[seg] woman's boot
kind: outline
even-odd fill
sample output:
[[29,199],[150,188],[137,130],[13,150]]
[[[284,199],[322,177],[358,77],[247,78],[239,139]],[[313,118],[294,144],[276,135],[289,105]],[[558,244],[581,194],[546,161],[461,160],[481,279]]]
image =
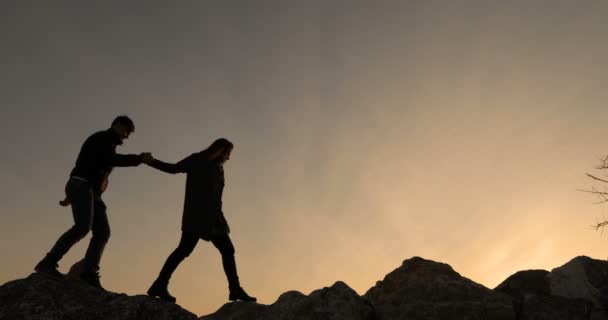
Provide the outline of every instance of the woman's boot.
[[171,295],[168,291],[168,281],[163,281],[162,279],[159,279],[155,280],[151,287],[148,289],[147,294],[151,296],[157,297],[163,300],[171,302],[175,302],[176,298]]

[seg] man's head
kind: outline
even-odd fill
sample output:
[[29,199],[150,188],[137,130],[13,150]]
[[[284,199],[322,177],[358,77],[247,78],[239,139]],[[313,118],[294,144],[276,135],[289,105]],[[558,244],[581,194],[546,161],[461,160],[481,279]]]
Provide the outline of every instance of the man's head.
[[122,115],[115,118],[112,123],[111,127],[113,131],[117,134],[121,141],[128,138],[130,134],[134,132],[135,128],[133,121],[129,117]]

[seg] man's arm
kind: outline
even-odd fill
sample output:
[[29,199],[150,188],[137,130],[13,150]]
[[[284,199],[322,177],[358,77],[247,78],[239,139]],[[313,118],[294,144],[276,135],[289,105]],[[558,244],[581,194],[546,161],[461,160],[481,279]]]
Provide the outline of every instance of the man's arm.
[[124,155],[122,154],[117,154],[115,150],[115,146],[112,142],[110,137],[106,134],[96,134],[89,139],[91,140],[86,142],[91,156],[97,158],[97,163],[103,166],[122,167],[139,166],[142,162],[141,155],[129,154]]
[[125,155],[113,153],[110,157],[109,162],[110,165],[114,167],[124,167],[137,166],[141,164],[142,163],[142,159],[140,155],[130,154]]

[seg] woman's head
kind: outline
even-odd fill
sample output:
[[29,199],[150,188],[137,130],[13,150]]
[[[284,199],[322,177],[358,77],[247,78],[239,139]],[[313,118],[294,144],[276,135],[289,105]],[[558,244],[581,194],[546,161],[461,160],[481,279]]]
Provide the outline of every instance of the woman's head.
[[216,140],[206,149],[203,152],[207,159],[212,160],[216,160],[223,163],[229,159],[231,153],[234,148],[233,143],[228,140],[224,138],[220,138]]

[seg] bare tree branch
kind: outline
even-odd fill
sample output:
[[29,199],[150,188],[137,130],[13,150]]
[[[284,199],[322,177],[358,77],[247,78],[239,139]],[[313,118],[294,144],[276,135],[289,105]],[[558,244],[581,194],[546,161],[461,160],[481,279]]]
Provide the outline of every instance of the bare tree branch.
[[606,226],[608,225],[608,221],[605,221],[598,223],[592,226],[594,229],[598,230],[602,228],[602,229]]
[[595,190],[591,190],[577,189],[577,191],[579,191],[589,193],[601,195],[608,195],[608,192],[603,192]]
[[[601,200],[595,204],[601,204],[608,203],[608,192],[604,191],[600,191],[594,187],[591,187],[591,190],[578,190],[580,191],[593,194],[597,196]],[[601,230],[603,235],[604,229],[608,227],[608,219],[604,219],[604,221],[599,222],[591,226],[596,230]],[[595,169],[602,170],[608,170],[608,155],[600,159],[601,163],[602,164]],[[608,184],[608,177],[603,179],[591,174],[586,173],[586,175],[596,181]]]
[[604,157],[606,158],[601,159],[602,163],[602,165],[596,168],[601,170],[604,169],[608,169],[608,156]]
[[592,187],[592,190],[588,190],[578,189],[576,190],[583,192],[594,194],[599,198],[600,198],[600,201],[593,204],[599,204],[608,203],[608,192],[599,191],[594,187]]
[[[601,179],[594,176],[590,174],[586,173],[586,175],[592,178],[592,179],[606,183],[608,183],[608,180]],[[608,169],[608,167],[605,168]]]

